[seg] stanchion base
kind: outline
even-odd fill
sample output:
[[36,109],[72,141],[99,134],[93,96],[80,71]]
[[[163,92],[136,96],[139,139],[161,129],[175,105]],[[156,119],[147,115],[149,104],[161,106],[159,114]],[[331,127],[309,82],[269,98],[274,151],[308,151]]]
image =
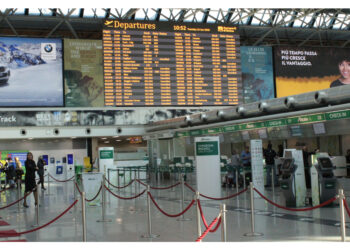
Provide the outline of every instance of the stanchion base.
[[252,232],[248,233],[245,233],[244,236],[249,237],[253,237],[262,236],[265,234],[261,233]]
[[95,222],[112,222],[112,220],[110,219],[106,219],[102,220],[98,220]]
[[145,234],[140,237],[144,238],[157,238],[161,235],[149,234]]
[[179,218],[175,220],[179,221],[190,221],[193,219],[187,218]]

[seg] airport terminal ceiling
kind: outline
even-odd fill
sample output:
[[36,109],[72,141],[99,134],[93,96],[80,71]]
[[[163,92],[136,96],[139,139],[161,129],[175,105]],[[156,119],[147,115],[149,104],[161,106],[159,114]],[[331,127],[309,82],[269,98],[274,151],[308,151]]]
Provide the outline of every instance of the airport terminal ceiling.
[[313,46],[340,47],[350,47],[350,41],[350,19],[349,15],[350,9],[264,9],[252,8],[248,9],[236,8],[215,9],[205,8],[187,9],[141,8],[26,8],[0,8],[0,24],[1,34],[6,36],[29,37],[96,39],[102,39],[102,27],[104,19],[116,19],[154,21],[165,22],[170,21],[182,23],[204,23],[229,24],[238,25],[241,45],[273,45]]

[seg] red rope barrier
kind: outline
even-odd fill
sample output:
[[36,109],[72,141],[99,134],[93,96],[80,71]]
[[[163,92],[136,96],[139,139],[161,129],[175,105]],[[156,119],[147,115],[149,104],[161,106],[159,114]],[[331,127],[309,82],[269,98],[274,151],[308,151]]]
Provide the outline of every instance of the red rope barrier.
[[134,181],[135,180],[131,180],[127,185],[123,186],[116,186],[111,183],[110,183],[108,179],[105,179],[107,182],[109,184],[113,187],[118,189],[122,189],[127,187],[133,183]]
[[208,233],[216,222],[218,221],[221,216],[221,214],[216,218],[214,219],[208,227],[203,233],[201,236],[196,239],[196,242],[200,242]]
[[82,194],[82,193],[76,181],[75,184],[78,191],[80,194],[81,196]]
[[182,183],[179,182],[175,184],[167,187],[150,187],[150,189],[159,190],[164,190],[172,188],[179,185],[180,184]]
[[237,196],[247,191],[249,189],[247,188],[239,192],[229,196],[221,198],[217,198],[209,197],[205,195],[201,194],[199,195],[201,196],[208,199],[217,200],[223,200],[232,198]]
[[23,234],[31,233],[32,232],[37,231],[51,224],[56,221],[69,211],[73,206],[75,206],[78,201],[79,200],[75,200],[65,211],[52,220],[45,224],[39,227],[35,228],[34,229],[22,232],[10,233],[6,233],[2,232],[1,235],[1,236],[8,237],[15,237],[19,236]]
[[151,193],[148,192],[148,194],[150,197],[155,206],[157,207],[160,212],[169,217],[176,217],[180,216],[184,214],[192,207],[195,202],[195,200],[192,200],[190,204],[181,212],[177,214],[169,214],[167,213],[159,207],[159,206],[156,202],[151,194]]
[[90,200],[85,198],[85,201],[90,202],[96,199],[101,191],[102,189],[102,185],[101,185],[98,192],[97,193],[94,197],[95,198],[90,199]]
[[[208,199],[217,200],[223,200],[232,198],[237,196],[247,191],[249,189],[247,188],[239,192],[229,196],[220,198],[215,198],[211,197],[201,194],[199,195],[201,196]],[[196,192],[195,191],[191,186],[186,183],[185,182],[185,186],[189,188],[192,192]]]
[[334,197],[329,200],[322,203],[321,204],[314,207],[306,208],[296,209],[298,208],[290,208],[279,205],[268,199],[263,195],[255,188],[253,189],[264,199],[271,204],[279,208],[284,209],[290,211],[308,211],[323,207],[331,203],[337,199],[338,198]]
[[136,181],[140,183],[141,185],[146,186],[148,185],[144,183],[138,179]]
[[60,180],[56,179],[52,176],[49,174],[50,177],[57,182],[67,182],[73,179],[74,178],[76,177],[74,176],[73,175],[70,179],[64,180]]
[[[200,200],[198,198],[197,200],[198,204],[202,220],[204,225],[205,225],[206,229],[208,228],[208,225],[204,216],[204,214],[202,210],[202,208],[200,204]],[[208,231],[212,233],[216,231],[218,228],[221,222],[221,216],[220,219],[217,224],[215,228],[213,228],[215,229]]]
[[118,195],[113,193],[110,189],[107,189],[109,188],[105,186],[106,190],[108,190],[111,194],[117,198],[125,200],[129,200],[137,198],[144,194],[146,192],[146,188],[144,191],[137,195],[133,197],[124,197],[118,196]]
[[350,210],[347,203],[346,199],[344,197],[343,202],[343,203],[345,207],[349,217],[350,217]]
[[185,182],[184,185],[190,189],[191,191],[195,193],[196,191],[189,185]]
[[[182,183],[179,182],[175,184],[167,187],[150,187],[150,189],[159,190],[163,190],[172,188]],[[138,179],[136,181],[143,185],[143,186],[147,186],[148,185],[144,183]]]
[[0,193],[8,190],[12,188],[11,187],[7,187],[9,188],[6,188],[2,190],[0,190]]
[[10,207],[15,204],[16,204],[28,196],[32,193],[32,191],[30,192],[29,193],[18,200],[11,203],[3,207],[0,207],[0,210]]

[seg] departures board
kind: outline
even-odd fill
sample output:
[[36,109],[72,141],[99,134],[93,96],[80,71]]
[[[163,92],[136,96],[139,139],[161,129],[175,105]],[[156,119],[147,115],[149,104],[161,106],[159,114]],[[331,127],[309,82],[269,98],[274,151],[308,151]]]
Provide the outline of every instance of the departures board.
[[240,62],[239,36],[235,26],[216,24],[203,24],[163,22],[130,21],[122,20],[105,20],[103,31],[104,84],[105,88],[105,106],[203,106],[226,105],[239,105],[242,101],[241,67]]

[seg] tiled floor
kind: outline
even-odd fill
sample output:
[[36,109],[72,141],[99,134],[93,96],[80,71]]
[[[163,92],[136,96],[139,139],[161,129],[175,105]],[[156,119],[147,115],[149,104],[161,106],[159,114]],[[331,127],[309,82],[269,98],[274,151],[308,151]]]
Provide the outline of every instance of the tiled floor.
[[[227,207],[227,241],[234,242],[248,242],[253,241],[264,242],[305,241],[325,241],[336,242],[340,241],[339,214],[339,206],[326,207],[306,212],[292,212],[273,207],[261,198],[255,199],[255,232],[263,233],[263,236],[255,237],[247,237],[243,234],[251,232],[250,197],[248,191],[238,197],[222,201],[206,200],[201,202],[206,220],[209,224],[219,212],[220,204],[225,203]],[[164,215],[151,203],[152,233],[160,236],[158,238],[148,239],[141,236],[148,233],[146,193],[139,198],[131,200],[124,200],[118,199],[107,192],[107,199],[106,218],[111,219],[111,222],[96,222],[102,217],[101,206],[87,206],[87,241],[95,242],[194,242],[197,237],[197,229],[196,210],[194,206],[183,216],[192,220],[186,221],[179,221],[175,218],[171,218]],[[80,201],[76,206],[54,223],[38,231],[12,238],[0,238],[0,241],[22,239],[32,242],[77,242],[82,241],[82,226],[81,205]],[[73,182],[64,183],[52,182],[50,186],[50,196],[47,191],[40,193],[40,225],[44,225],[64,211],[74,200]],[[21,206],[19,214],[17,205],[0,211],[1,220],[8,222],[9,226],[0,226],[0,230],[9,230],[13,229],[20,232],[32,229],[36,221],[33,195],[29,200],[30,207],[26,209]],[[181,186],[177,186],[172,190],[150,190],[153,196],[161,208],[168,213],[173,214],[181,212]],[[145,189],[134,184],[122,190],[112,189],[116,194],[126,197],[131,197]],[[16,189],[0,193],[1,202],[0,207],[17,200]],[[204,238],[203,242],[221,242],[221,228],[214,233],[210,233]],[[338,179],[345,191],[348,201],[350,201],[350,179]],[[274,199],[276,203],[284,205],[284,199],[279,188],[276,188]],[[187,206],[194,196],[193,192],[185,187],[185,206]],[[222,197],[235,193],[235,189],[222,189]],[[151,183],[151,186],[167,186],[173,184],[169,182]],[[266,189],[265,194],[272,200],[272,189]],[[350,235],[350,223],[347,229],[347,234]],[[195,188],[195,184],[190,182],[191,186]],[[350,220],[346,214],[346,220]],[[202,233],[204,228],[202,223]]]

